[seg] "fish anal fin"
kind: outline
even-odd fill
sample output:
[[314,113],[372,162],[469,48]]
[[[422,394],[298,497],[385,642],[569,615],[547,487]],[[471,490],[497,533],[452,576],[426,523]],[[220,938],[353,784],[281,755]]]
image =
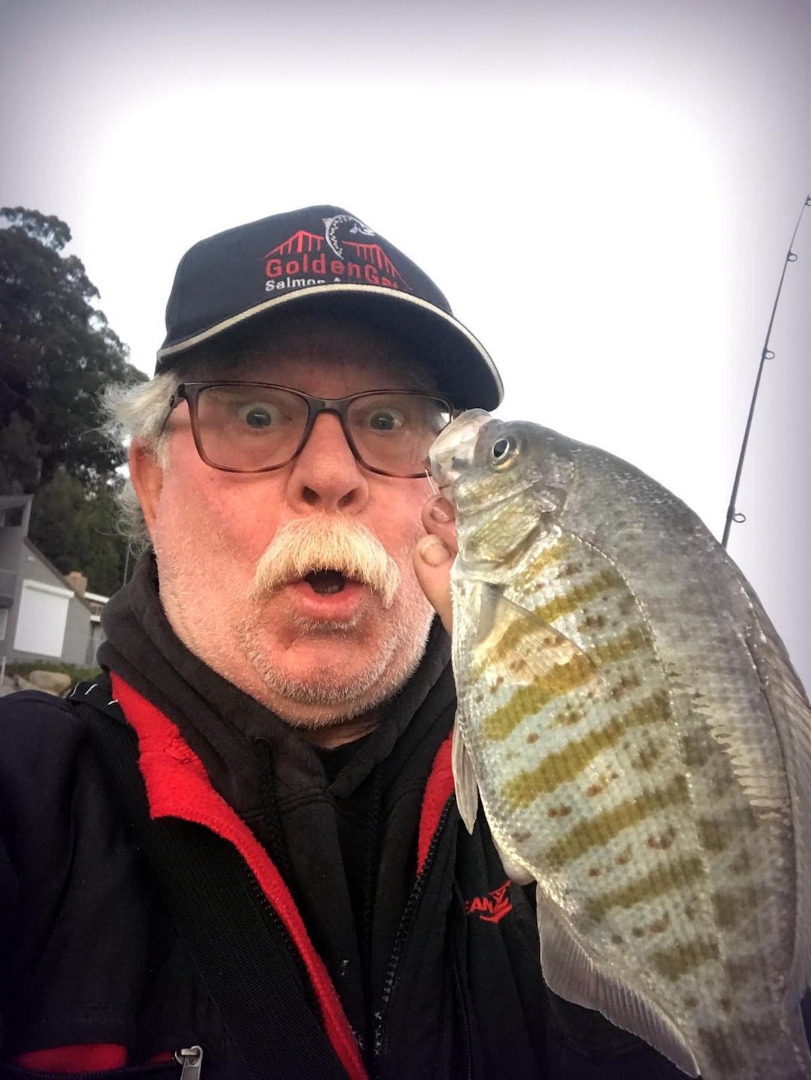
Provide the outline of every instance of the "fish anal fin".
[[470,755],[465,744],[460,724],[457,719],[453,729],[452,744],[452,768],[458,809],[468,832],[472,834],[477,814],[479,797],[476,776]]
[[614,1024],[636,1035],[670,1060],[682,1071],[693,1077],[698,1076],[698,1067],[694,1056],[676,1027],[668,1017],[633,989],[620,983],[615,976],[597,964],[585,951],[565,924],[564,918],[553,904],[544,897],[538,889],[537,913],[541,947],[541,962],[544,979],[551,990],[561,998],[600,1012]]

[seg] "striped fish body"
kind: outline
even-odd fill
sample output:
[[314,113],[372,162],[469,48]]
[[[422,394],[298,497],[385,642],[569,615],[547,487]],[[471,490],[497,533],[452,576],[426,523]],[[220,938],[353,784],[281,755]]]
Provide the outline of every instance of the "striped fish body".
[[687,1073],[709,1080],[791,1080],[811,1076],[811,1062],[798,1008],[811,972],[811,849],[805,828],[811,817],[811,710],[779,640],[749,585],[694,514],[665,489],[623,461],[534,425],[496,421],[479,412],[462,415],[440,436],[432,451],[433,470],[456,504],[459,553],[452,572],[454,663],[459,702],[454,740],[454,770],[460,811],[471,829],[479,798],[508,872],[516,881],[537,881],[541,961],[547,982],[560,996],[595,1009],[652,1044]]

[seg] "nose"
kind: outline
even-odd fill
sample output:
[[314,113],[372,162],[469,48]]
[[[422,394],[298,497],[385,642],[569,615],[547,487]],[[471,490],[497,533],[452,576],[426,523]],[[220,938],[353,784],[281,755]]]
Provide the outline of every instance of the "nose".
[[294,461],[288,484],[288,500],[294,509],[315,508],[327,511],[344,511],[359,512],[369,499],[367,475],[355,458],[345,436],[339,417],[335,414],[323,412],[317,417],[305,446]]

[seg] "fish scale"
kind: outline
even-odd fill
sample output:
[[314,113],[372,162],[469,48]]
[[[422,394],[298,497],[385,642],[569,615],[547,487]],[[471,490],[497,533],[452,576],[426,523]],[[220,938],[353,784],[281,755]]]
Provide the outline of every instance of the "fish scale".
[[[562,871],[571,861],[579,864],[571,876],[625,876],[639,883],[647,866],[661,864],[667,870],[680,865],[680,845],[673,846],[669,810],[687,801],[687,790],[678,767],[652,787],[641,787],[619,774],[619,767],[649,744],[673,762],[679,748],[672,729],[663,718],[668,706],[663,679],[656,680],[655,656],[649,636],[636,608],[630,613],[607,620],[608,629],[580,630],[578,643],[586,659],[594,658],[604,684],[605,705],[597,710],[588,694],[583,701],[583,679],[570,691],[560,690],[560,678],[548,680],[540,687],[512,689],[500,711],[488,715],[481,728],[485,739],[491,736],[491,717],[507,714],[515,721],[514,742],[526,742],[527,734],[545,727],[547,736],[533,744],[544,748],[537,761],[522,753],[519,773],[503,767],[481,774],[480,783],[494,793],[489,798],[494,816],[514,818],[517,807],[531,805],[540,793],[556,796],[551,809],[559,824],[565,815],[565,831],[539,850],[525,852],[516,844],[511,851],[530,864],[543,863],[551,871]],[[559,553],[557,559],[543,559],[544,571],[533,577],[517,568],[504,596],[536,614],[548,618],[552,627],[566,633],[567,616],[577,612],[580,626],[593,614],[621,607],[628,593],[615,570],[606,571],[588,550],[579,553],[581,572],[575,576],[565,573],[575,545],[561,543],[555,532],[539,543],[545,554],[552,545]],[[644,891],[617,919],[628,937],[649,915]],[[607,846],[621,834],[623,843],[639,850],[625,868],[603,863]],[[581,718],[580,729],[557,723],[561,712],[572,711]],[[608,894],[604,890],[591,898],[590,910],[599,909]],[[634,694],[623,693],[622,684],[630,678],[641,688]],[[539,562],[535,545],[526,554],[530,566]],[[469,747],[475,756],[477,739],[472,735]],[[551,680],[553,693],[548,702],[546,689]],[[654,848],[646,842],[666,837]],[[556,729],[557,739],[550,737],[550,728]],[[599,811],[592,801],[600,799]]]
[[506,424],[477,412],[461,416],[440,436],[431,453],[433,471],[456,505],[459,553],[452,572],[454,661],[459,703],[454,740],[454,770],[460,811],[471,829],[479,797],[508,872],[519,881],[538,881],[538,921],[545,978],[559,995],[593,1008],[650,1042],[687,1072],[711,1080],[794,1080],[811,1076],[811,1063],[797,1008],[811,969],[809,915],[811,853],[801,824],[811,808],[811,710],[780,643],[751,589],[694,514],[661,486],[625,462],[531,424]]

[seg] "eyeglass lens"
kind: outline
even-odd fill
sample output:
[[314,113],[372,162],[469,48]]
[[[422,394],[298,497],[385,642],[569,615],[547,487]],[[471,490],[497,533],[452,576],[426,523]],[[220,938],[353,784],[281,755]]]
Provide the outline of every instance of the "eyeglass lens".
[[[201,389],[197,401],[197,428],[203,452],[212,464],[242,471],[257,471],[285,463],[297,452],[309,416],[307,401],[295,393],[275,387],[245,385],[241,386],[212,386]],[[361,462],[365,465],[401,476],[420,472],[424,469],[428,451],[437,434],[451,420],[446,403],[429,396],[391,391],[357,396],[348,402],[346,416],[349,433]]]

